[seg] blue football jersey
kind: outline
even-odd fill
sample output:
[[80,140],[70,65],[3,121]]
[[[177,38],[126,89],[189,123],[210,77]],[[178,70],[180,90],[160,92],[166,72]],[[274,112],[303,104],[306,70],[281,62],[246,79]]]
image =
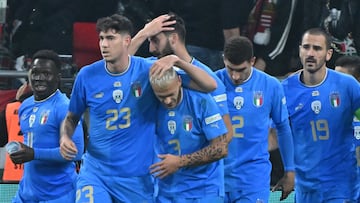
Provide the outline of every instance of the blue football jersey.
[[353,77],[327,69],[326,75],[324,79],[319,85],[311,86],[304,85],[300,80],[301,70],[283,81],[283,82],[294,140],[296,179],[296,187],[301,187],[302,191],[317,190],[324,188],[341,188],[342,191],[352,191],[356,178],[356,163],[354,147],[353,122],[354,112],[360,108],[360,86]]
[[[183,88],[183,96],[181,101],[176,108],[170,109],[160,106],[157,116],[157,122],[156,133],[157,135],[156,150],[158,154],[170,154],[179,155],[190,154],[203,148],[209,145],[212,139],[227,133],[226,128],[217,105],[210,95],[190,90]],[[224,196],[224,189],[223,166],[222,161],[217,161],[208,164],[194,167],[185,167],[180,169],[173,174],[165,178],[158,180],[159,194],[170,197],[175,197],[198,198],[206,196],[208,194],[216,194],[220,196]]]
[[[66,115],[68,107],[69,101],[66,95],[57,90],[53,95],[42,101],[35,101],[33,96],[26,99],[21,105],[19,109],[19,118],[21,131],[24,135],[24,143],[34,149],[34,160],[24,163],[24,173],[19,185],[19,194],[25,202],[40,201],[56,199],[76,189],[75,188],[76,175],[75,164],[73,161],[67,161],[61,156],[59,147],[60,131],[61,124]],[[74,133],[73,140],[78,150],[78,154],[75,160],[80,160],[84,149],[83,132],[82,126],[79,124]]]
[[89,167],[93,172],[100,173],[104,175],[112,175],[124,177],[128,177],[149,175],[149,167],[152,163],[153,157],[153,147],[155,132],[155,118],[158,102],[154,95],[149,82],[149,70],[152,64],[150,61],[131,55],[128,69],[124,72],[119,74],[114,74],[107,71],[104,59],[94,63],[81,69],[75,81],[71,97],[69,111],[81,116],[87,107],[89,114],[89,135],[87,147],[87,152],[84,158],[84,164],[87,164],[86,159],[98,163],[101,170],[96,167]]
[[226,68],[216,71],[217,75],[226,86],[227,100],[228,107],[233,129],[233,138],[229,145],[229,151],[228,156],[224,159],[225,167],[225,188],[227,192],[234,191],[250,191],[269,190],[270,186],[270,180],[271,164],[269,160],[268,145],[268,134],[270,125],[272,120],[276,126],[285,126],[279,130],[282,136],[278,136],[280,148],[288,150],[284,152],[290,155],[284,161],[285,167],[293,168],[292,149],[286,149],[285,145],[292,145],[291,131],[288,122],[288,113],[286,108],[285,99],[282,87],[279,81],[275,78],[254,68],[252,68],[250,77],[243,84],[237,85],[233,84]]

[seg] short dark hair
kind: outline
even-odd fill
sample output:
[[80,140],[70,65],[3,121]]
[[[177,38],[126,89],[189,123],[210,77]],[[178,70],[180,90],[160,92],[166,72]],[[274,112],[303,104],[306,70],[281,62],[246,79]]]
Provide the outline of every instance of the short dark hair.
[[335,63],[335,66],[340,66],[344,68],[350,69],[350,70],[355,77],[358,78],[360,77],[360,56],[355,55],[351,56],[350,56],[345,55],[338,58]]
[[40,50],[35,53],[32,58],[32,64],[35,60],[36,59],[45,59],[53,61],[56,67],[55,67],[60,73],[61,71],[62,64],[59,56],[56,52],[52,50],[48,50],[44,49],[45,50]]
[[174,24],[169,26],[169,27],[173,27],[175,29],[172,31],[164,31],[165,35],[167,33],[176,33],[178,34],[181,41],[185,43],[186,33],[186,29],[184,20],[178,15],[177,14],[173,12],[169,12],[168,15],[171,17],[166,21],[174,21],[175,19],[176,23]]
[[329,34],[323,29],[319,27],[314,27],[316,28],[311,28],[305,31],[302,36],[301,38],[301,42],[299,43],[302,43],[302,40],[305,34],[316,35],[321,35],[325,37],[325,41],[326,47],[327,50],[331,49],[332,40]]
[[226,59],[233,64],[238,65],[246,61],[250,62],[254,55],[253,50],[253,45],[251,41],[246,37],[242,36],[234,36],[227,40],[224,45],[224,58]]
[[113,14],[113,15],[105,17],[103,17],[97,20],[96,27],[97,32],[100,33],[101,31],[105,32],[111,29],[113,29],[118,33],[125,33],[130,35],[131,36],[133,32],[133,25],[131,21],[126,17],[118,14]]

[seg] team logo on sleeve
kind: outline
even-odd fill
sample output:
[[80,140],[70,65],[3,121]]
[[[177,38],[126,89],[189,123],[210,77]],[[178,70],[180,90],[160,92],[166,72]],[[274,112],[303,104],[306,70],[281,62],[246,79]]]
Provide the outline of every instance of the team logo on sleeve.
[[49,116],[50,110],[48,110],[41,113],[40,121],[41,126],[42,125],[46,124]]
[[330,102],[332,106],[332,107],[336,108],[340,106],[340,97],[339,93],[335,92],[333,92],[332,94],[331,92],[330,98]]
[[315,114],[319,114],[321,110],[321,102],[318,100],[314,101],[311,103],[311,108]]
[[263,95],[262,91],[255,91],[254,94],[253,100],[253,104],[257,107],[261,107],[263,104]]
[[205,118],[205,124],[208,125],[216,122],[222,119],[221,115],[218,113],[216,114],[215,114]]
[[131,89],[132,87],[132,92],[135,97],[140,97],[142,93],[142,91],[141,86],[139,82],[134,82],[136,83],[132,84]]
[[169,120],[168,123],[168,129],[172,135],[175,134],[176,128],[176,122],[173,120]]
[[193,121],[192,117],[188,116],[186,116],[183,120],[183,127],[185,131],[191,131],[193,125]]
[[98,92],[100,93],[96,93],[94,96],[94,98],[100,99],[101,98],[105,95],[104,94],[103,92]]
[[243,107],[244,103],[244,98],[240,96],[236,96],[235,98],[234,96],[233,103],[234,107],[238,110],[239,110]]
[[114,101],[118,104],[122,101],[123,97],[123,91],[121,90],[114,90],[112,94],[113,98]]

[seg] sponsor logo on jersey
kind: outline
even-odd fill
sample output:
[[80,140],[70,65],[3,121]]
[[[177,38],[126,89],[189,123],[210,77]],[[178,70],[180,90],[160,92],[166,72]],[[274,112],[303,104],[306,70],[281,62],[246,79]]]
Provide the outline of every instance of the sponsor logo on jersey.
[[169,111],[168,114],[168,116],[173,117],[175,116],[175,112],[173,111]]
[[33,125],[35,121],[36,116],[34,115],[36,114],[31,114],[29,118],[29,127],[31,128]]
[[98,92],[100,93],[96,93],[94,96],[94,98],[97,98],[98,99],[103,97],[104,95],[104,93],[102,92]]
[[205,124],[208,125],[218,121],[222,119],[221,115],[218,113],[216,114],[205,118]]
[[320,94],[318,90],[314,90],[316,91],[312,91],[312,96],[319,96]]
[[117,82],[114,82],[113,86],[116,87],[121,87],[122,86],[120,81],[115,81]]
[[243,91],[242,87],[236,87],[235,92],[243,92]]

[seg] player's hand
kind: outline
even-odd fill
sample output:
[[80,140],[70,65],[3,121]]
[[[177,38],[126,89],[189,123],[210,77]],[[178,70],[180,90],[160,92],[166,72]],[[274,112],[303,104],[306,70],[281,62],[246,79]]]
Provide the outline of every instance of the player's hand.
[[294,177],[295,175],[293,171],[287,171],[289,172],[285,172],[284,176],[279,180],[277,184],[273,187],[272,192],[273,192],[280,189],[282,192],[282,196],[281,194],[280,201],[281,201],[287,198],[289,194],[293,191],[294,187]]
[[161,77],[164,73],[165,72],[174,66],[176,62],[177,62],[180,60],[178,56],[174,55],[169,55],[162,57],[155,61],[150,70],[150,76]]
[[151,37],[156,35],[164,31],[170,31],[174,30],[174,27],[171,25],[173,25],[177,22],[175,20],[169,21],[168,21],[171,17],[170,15],[166,14],[165,15],[161,15],[151,21],[146,24],[142,30],[144,32],[145,32],[147,37]]
[[176,172],[180,167],[180,157],[178,156],[173,155],[169,154],[163,155],[159,154],[158,157],[163,160],[150,166],[150,173],[155,175],[155,177],[163,178]]
[[10,158],[14,164],[22,164],[26,162],[30,161],[34,159],[34,152],[33,148],[31,148],[21,142],[19,142],[21,146],[21,149],[19,151],[15,152],[10,155]]
[[67,136],[61,136],[60,141],[60,152],[63,158],[67,160],[73,160],[76,156],[78,152],[77,148],[74,142]]

